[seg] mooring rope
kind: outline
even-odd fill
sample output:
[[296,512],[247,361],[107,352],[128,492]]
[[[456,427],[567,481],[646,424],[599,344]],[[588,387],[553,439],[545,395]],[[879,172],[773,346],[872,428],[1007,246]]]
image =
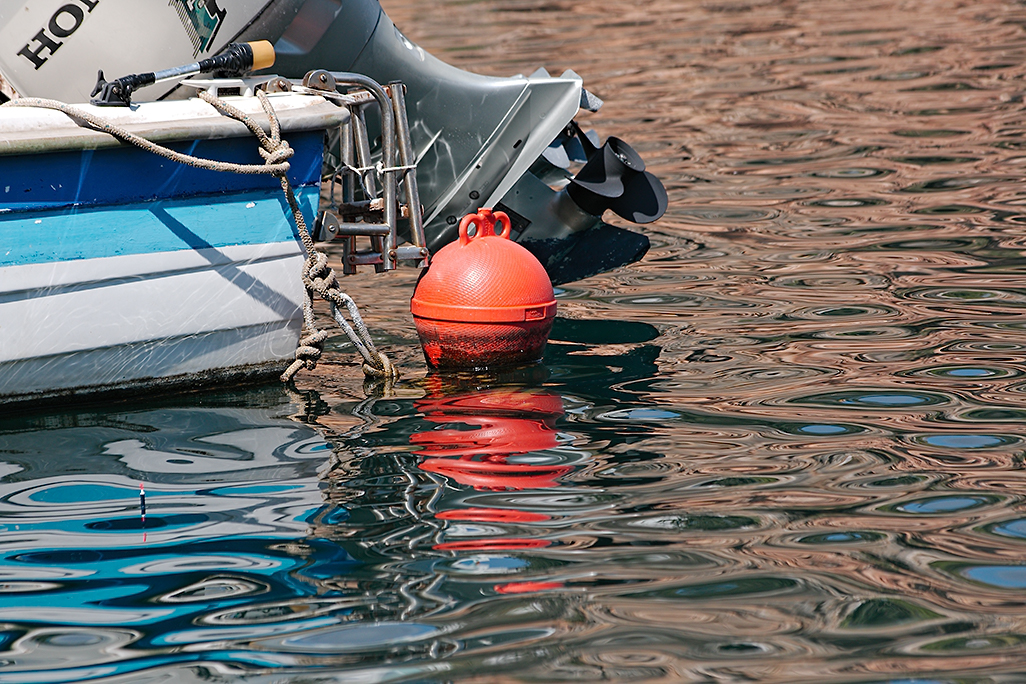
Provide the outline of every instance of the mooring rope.
[[[329,302],[333,318],[350,339],[363,360],[363,372],[369,377],[381,378],[390,383],[398,379],[398,371],[385,354],[376,349],[354,300],[339,288],[336,275],[327,262],[327,256],[317,249],[307,227],[287,174],[290,167],[288,160],[294,153],[288,142],[282,139],[279,120],[265,93],[258,90],[256,94],[270,122],[270,136],[246,113],[205,91],[199,91],[199,97],[227,116],[243,123],[259,141],[264,164],[241,164],[205,159],[175,151],[134,134],[91,112],[54,100],[38,98],[18,98],[0,106],[45,108],[60,111],[78,122],[172,161],[207,170],[253,175],[272,175],[279,179],[307,257],[301,275],[305,290],[303,311],[306,335],[301,337],[294,360],[281,376],[282,382],[289,383],[301,368],[312,370],[323,352],[323,345],[329,333],[318,328],[314,318],[313,299],[318,296]],[[352,324],[345,318],[341,309],[348,311]]]

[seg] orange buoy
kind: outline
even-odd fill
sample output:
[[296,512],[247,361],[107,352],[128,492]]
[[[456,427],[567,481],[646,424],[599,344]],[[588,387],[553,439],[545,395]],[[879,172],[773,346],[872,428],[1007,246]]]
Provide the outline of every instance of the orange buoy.
[[[477,213],[465,216],[459,226],[459,240],[445,246],[434,255],[430,266],[418,283],[411,301],[411,310],[428,364],[435,368],[477,368],[533,362],[541,359],[553,322],[557,307],[550,279],[541,263],[526,249],[509,239],[511,224],[506,213],[480,209]],[[501,224],[501,232],[496,233],[496,227]]]

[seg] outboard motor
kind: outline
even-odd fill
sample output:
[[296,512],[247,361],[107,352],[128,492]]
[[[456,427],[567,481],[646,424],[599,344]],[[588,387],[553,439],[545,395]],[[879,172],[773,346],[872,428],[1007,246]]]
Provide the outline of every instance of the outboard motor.
[[[299,78],[312,69],[361,73],[381,83],[400,81],[406,86],[406,101],[428,246],[434,251],[457,237],[459,218],[484,206],[502,210],[512,218],[512,237],[536,254],[556,284],[581,278],[638,260],[648,250],[648,237],[600,221],[606,208],[631,221],[642,223],[657,219],[666,208],[666,191],[629,146],[613,137],[600,147],[572,122],[581,107],[595,112],[602,102],[582,88],[582,79],[571,70],[553,78],[542,69],[527,77],[496,78],[473,74],[445,64],[408,40],[390,21],[376,0],[170,0],[166,3],[113,3],[108,0],[26,0],[3,2],[0,11],[0,71],[21,95],[80,101],[88,99],[99,69],[118,74],[153,70],[217,54],[228,42],[267,39],[273,42],[277,58],[274,70],[282,76]],[[138,98],[175,97],[164,85],[140,90]],[[568,170],[574,161],[585,164],[575,177]]]
[[[361,73],[383,83],[398,80],[404,82],[412,142],[418,158],[418,184],[424,208],[425,233],[432,251],[457,238],[459,218],[486,206],[506,212],[512,220],[512,238],[537,255],[555,284],[572,281],[640,259],[649,247],[648,237],[602,223],[601,216],[607,208],[635,223],[655,221],[666,210],[666,190],[631,147],[613,137],[599,148],[572,121],[581,108],[596,112],[603,102],[583,88],[582,79],[571,70],[556,78],[541,69],[527,77],[495,78],[466,72],[442,62],[408,40],[385,15],[376,0],[291,0],[278,3],[240,37],[244,40],[276,35],[277,72],[296,77],[315,67]],[[573,181],[569,169],[572,162],[585,162],[585,166]]]

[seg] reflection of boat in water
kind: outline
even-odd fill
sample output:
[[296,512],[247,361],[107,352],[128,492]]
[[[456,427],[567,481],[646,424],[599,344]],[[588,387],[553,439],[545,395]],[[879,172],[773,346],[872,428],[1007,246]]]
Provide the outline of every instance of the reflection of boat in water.
[[[404,519],[402,465],[384,453],[380,472],[370,457],[351,482],[331,482],[323,466],[332,449],[313,427],[280,416],[292,411],[276,386],[247,394],[207,395],[203,406],[174,403],[136,408],[0,416],[0,438],[5,446],[0,503],[0,612],[5,625],[0,650],[7,679],[51,682],[153,677],[192,682],[191,668],[288,676],[299,671],[306,675],[437,659],[455,651],[449,622],[452,606],[496,585],[495,594],[527,589],[511,585],[519,573],[499,567],[507,556],[544,545],[524,534],[488,540],[477,534],[472,548],[460,548],[459,526],[484,522],[518,525],[544,523],[550,515],[506,507],[505,518],[449,502],[413,521]],[[548,433],[561,397],[537,390],[511,390],[512,412],[542,421]],[[147,522],[140,521],[138,482],[146,484]],[[437,475],[410,465],[409,474],[432,486]],[[330,491],[360,497],[350,506],[331,501]],[[435,489],[424,485],[412,494],[420,502]],[[473,413],[473,405],[456,398],[456,404]],[[415,430],[437,424],[417,420]],[[430,539],[442,527],[448,538]]]
[[[231,40],[271,39],[278,55],[277,72],[299,78],[312,69],[328,69],[299,89],[269,76],[204,84],[206,88],[254,114],[260,110],[244,96],[253,87],[294,90],[271,96],[294,151],[291,174],[305,215],[323,237],[341,239],[347,267],[366,262],[386,271],[420,247],[399,247],[401,238],[421,242],[413,218],[408,229],[401,215],[422,217],[427,248],[434,249],[453,239],[459,217],[482,206],[499,206],[513,219],[513,235],[540,258],[555,282],[567,282],[637,260],[648,249],[647,237],[602,222],[607,208],[630,221],[651,222],[665,210],[666,192],[627,144],[612,138],[600,147],[571,122],[582,106],[594,110],[600,105],[572,71],[555,78],[541,71],[526,77],[491,78],[460,71],[433,58],[398,32],[374,0],[215,0],[123,7],[96,0],[70,0],[62,6],[14,1],[0,8],[0,43],[20,47],[0,55],[0,71],[17,94],[80,101],[90,97],[97,67],[111,74],[154,70],[215,55]],[[297,275],[302,251],[273,191],[276,182],[191,170],[125,147],[52,111],[0,109],[0,176],[6,179],[0,189],[0,359],[0,401],[154,384],[195,383],[277,364],[292,352],[301,324]],[[174,101],[196,92],[172,79],[136,89],[133,109],[93,111],[176,148],[231,161],[260,162],[251,143],[238,140],[247,131],[196,100]],[[386,88],[396,109],[398,150],[393,150],[381,97],[349,97],[344,71],[364,75],[379,83],[402,81],[402,93]],[[316,141],[329,128],[335,136],[323,169]],[[333,191],[317,207],[321,170],[326,170]],[[357,253],[354,233],[371,236],[372,252]],[[412,166],[417,189],[401,175]],[[340,88],[322,88],[329,79]]]
[[[198,659],[189,650],[207,650],[201,659],[260,665],[260,656],[239,654],[237,644],[340,621],[326,616],[334,606],[329,599],[315,597],[314,577],[340,577],[360,565],[335,543],[305,536],[309,521],[323,505],[318,471],[331,449],[314,429],[282,417],[282,393],[276,388],[245,395],[208,396],[204,406],[166,405],[121,410],[9,415],[0,418],[0,440],[4,445],[0,493],[0,618],[5,626],[0,646],[5,678],[11,681],[84,681],[154,670],[185,668]],[[146,482],[146,522],[140,516],[139,481]],[[170,679],[192,681],[183,674]]]

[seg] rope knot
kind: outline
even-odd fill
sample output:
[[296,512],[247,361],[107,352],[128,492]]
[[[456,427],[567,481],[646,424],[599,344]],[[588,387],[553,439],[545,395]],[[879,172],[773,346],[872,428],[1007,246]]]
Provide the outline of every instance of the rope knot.
[[372,364],[365,362],[363,365],[363,371],[366,376],[371,377],[381,378],[389,382],[395,382],[399,377],[399,371],[391,362],[385,354],[381,352],[376,352],[371,359],[376,362]]
[[275,143],[269,142],[268,149],[258,148],[259,153],[264,159],[267,165],[283,164],[294,155],[294,151],[286,140],[280,140]]
[[301,339],[294,353],[295,359],[289,367],[281,375],[282,382],[288,383],[302,367],[312,371],[316,367],[317,363],[323,352],[323,344],[329,335],[325,330],[316,330]]
[[315,250],[308,258],[304,266],[302,277],[305,286],[310,290],[324,297],[328,297],[338,284],[335,272],[328,264],[327,257],[324,253]]
[[312,370],[315,366],[323,351],[323,344],[328,336],[328,332],[323,330],[318,330],[313,333],[301,339],[299,344],[295,353],[295,359],[303,361],[304,365],[308,370]]

